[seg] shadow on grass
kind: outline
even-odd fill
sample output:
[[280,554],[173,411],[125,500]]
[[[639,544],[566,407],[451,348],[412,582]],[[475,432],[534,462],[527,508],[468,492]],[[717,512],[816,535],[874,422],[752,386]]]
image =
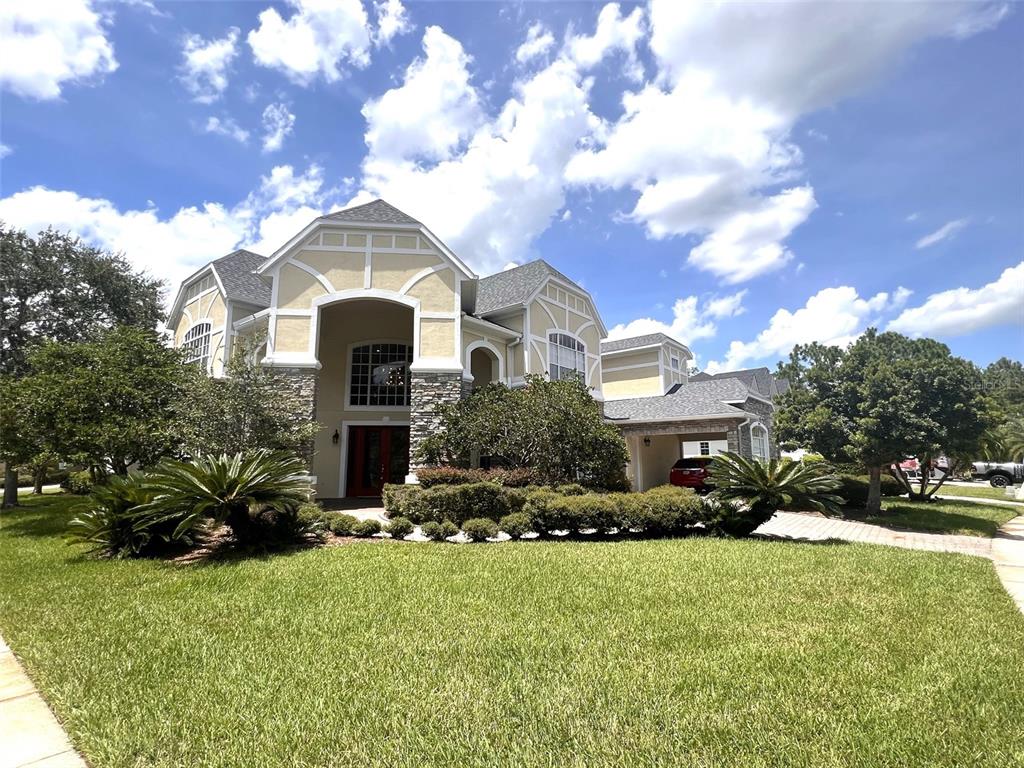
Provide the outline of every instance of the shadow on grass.
[[68,522],[74,517],[81,499],[75,499],[74,502],[65,502],[58,507],[33,504],[22,504],[17,507],[5,509],[0,512],[0,530],[12,535],[36,538],[47,538],[58,537],[66,533]]
[[882,515],[870,515],[859,509],[853,510],[843,509],[843,518],[880,526],[893,530],[939,533],[960,534],[970,531],[977,535],[991,538],[998,531],[999,523],[995,521],[968,515],[949,512],[934,508],[921,508],[894,504],[886,508]]

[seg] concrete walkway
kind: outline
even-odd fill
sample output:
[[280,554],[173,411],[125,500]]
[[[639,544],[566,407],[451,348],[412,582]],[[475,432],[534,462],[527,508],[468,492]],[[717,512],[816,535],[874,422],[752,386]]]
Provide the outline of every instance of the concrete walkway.
[[64,730],[37,691],[10,649],[0,636],[0,768],[86,768],[86,763],[73,749]]
[[992,555],[996,571],[1006,590],[1014,600],[1020,610],[1024,613],[1024,514],[1003,525],[992,542]]

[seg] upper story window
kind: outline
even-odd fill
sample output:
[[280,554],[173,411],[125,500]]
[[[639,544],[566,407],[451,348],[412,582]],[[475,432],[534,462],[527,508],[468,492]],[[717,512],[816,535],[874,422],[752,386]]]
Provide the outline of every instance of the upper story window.
[[397,343],[372,343],[353,348],[350,375],[349,404],[353,406],[378,406],[393,407],[408,406],[410,402],[410,387],[409,366],[412,361],[412,349],[409,345]]
[[211,273],[207,273],[204,277],[192,283],[185,288],[184,300],[186,303],[197,296],[201,293],[214,287],[215,283],[214,277]]
[[186,333],[181,346],[186,355],[185,362],[197,364],[204,369],[208,368],[210,348],[211,324],[208,320],[192,326]]
[[673,354],[670,358],[670,364],[672,369],[676,371],[680,371],[680,359],[677,355]]
[[762,425],[757,424],[751,427],[752,454],[755,459],[765,461],[769,458],[768,435],[766,428]]
[[551,381],[567,379],[573,376],[578,376],[585,381],[586,359],[586,350],[583,342],[565,333],[553,332],[549,334],[548,357],[549,377]]

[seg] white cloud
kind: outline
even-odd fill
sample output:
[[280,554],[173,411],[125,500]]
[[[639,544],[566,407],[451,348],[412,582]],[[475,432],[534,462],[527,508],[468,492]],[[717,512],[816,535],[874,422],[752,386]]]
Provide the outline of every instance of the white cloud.
[[208,133],[220,135],[230,138],[242,144],[247,143],[249,138],[249,132],[238,125],[232,118],[228,117],[219,118],[215,116],[209,116],[203,130]]
[[33,233],[50,226],[61,231],[69,231],[102,248],[122,252],[137,267],[166,280],[171,288],[200,265],[244,245],[267,255],[317,216],[336,205],[336,190],[324,189],[322,170],[314,164],[303,174],[296,174],[290,166],[278,166],[261,179],[259,187],[233,206],[208,201],[182,208],[165,216],[154,206],[141,210],[123,210],[107,199],[83,197],[74,192],[37,186],[16,193],[0,200],[0,220]]
[[723,361],[709,361],[705,369],[710,373],[741,368],[755,362],[772,364],[787,355],[795,345],[817,341],[829,345],[845,346],[859,336],[870,320],[875,319],[881,312],[899,307],[911,293],[901,287],[892,296],[884,291],[866,299],[860,297],[854,287],[842,286],[822,290],[810,297],[804,306],[794,311],[780,309],[772,316],[767,327],[750,342],[731,341]]
[[630,78],[638,81],[643,78],[643,68],[636,56],[636,45],[645,33],[644,22],[644,12],[642,8],[636,8],[626,17],[622,16],[618,3],[609,3],[603,7],[599,14],[594,35],[571,35],[566,44],[566,55],[583,70],[593,68],[612,52],[621,51],[626,55],[627,64],[623,71]]
[[747,280],[788,263],[793,255],[783,242],[815,209],[813,189],[807,182],[794,184],[802,174],[802,153],[792,140],[792,128],[802,116],[845,97],[870,83],[914,43],[937,35],[963,36],[995,24],[1003,12],[997,7],[959,1],[938,4],[790,3],[684,3],[673,0],[652,0],[649,13],[650,45],[660,69],[656,78],[622,97],[623,114],[594,135],[595,144],[580,151],[567,168],[567,181],[573,184],[634,190],[638,198],[627,217],[644,225],[650,237],[698,236],[706,239],[689,253],[689,263],[713,273],[729,284]]
[[183,47],[182,81],[197,102],[205,104],[213,103],[220,98],[228,83],[228,72],[231,64],[238,54],[237,44],[241,32],[237,27],[231,27],[224,38],[215,39],[207,41],[198,35],[188,35],[185,39]]
[[483,120],[477,91],[471,84],[468,68],[472,60],[464,51],[460,43],[435,25],[425,29],[422,43],[424,56],[413,61],[406,70],[402,85],[385,92],[380,98],[368,100],[361,111],[367,122],[365,138],[371,156],[380,160],[399,161],[420,158],[440,160],[450,157],[454,149],[476,129]]
[[[575,64],[563,56],[513,84],[513,94],[493,117],[483,113],[476,90],[469,84],[468,59],[454,40],[440,31],[428,32],[442,44],[430,45],[424,37],[425,60],[409,68],[401,85],[385,94],[366,110],[368,154],[363,164],[362,191],[353,202],[382,197],[425,222],[476,268],[485,274],[528,255],[532,241],[555,220],[565,205],[563,174],[565,165],[580,143],[600,125],[588,107],[590,81],[583,78]],[[409,84],[424,72],[447,71],[444,102],[464,106],[461,110],[438,111],[436,98],[418,109],[407,105],[417,89]],[[405,133],[407,123],[423,126]],[[468,126],[478,119],[480,124],[467,133]]]
[[262,115],[262,121],[264,133],[262,147],[264,152],[272,152],[280,150],[285,138],[292,132],[295,121],[295,115],[291,113],[284,103],[267,105]]
[[905,222],[911,222],[916,221],[919,217],[919,212],[912,212],[905,217]]
[[648,317],[636,319],[624,324],[619,324],[610,329],[608,338],[613,339],[625,338],[654,333],[663,333],[681,342],[689,344],[696,340],[714,336],[717,331],[717,320],[737,315],[743,312],[742,301],[746,293],[746,290],[724,297],[716,297],[702,304],[696,296],[677,299],[673,306],[673,320],[668,323]]
[[561,217],[561,221],[566,222],[570,221],[572,218],[572,211],[566,208]]
[[379,46],[389,44],[394,37],[411,32],[415,28],[409,19],[405,9],[400,0],[374,0],[374,7],[377,17],[377,29],[374,35],[374,43]]
[[518,62],[525,63],[544,55],[551,49],[555,42],[553,35],[541,22],[536,22],[528,28],[526,40],[520,45],[516,52],[516,58]]
[[13,150],[10,146],[6,144],[0,143],[0,160],[12,154]]
[[969,219],[964,218],[948,222],[935,231],[919,239],[915,244],[915,249],[923,249],[929,247],[952,237],[969,223]]
[[275,8],[268,8],[259,14],[259,26],[248,34],[247,39],[257,63],[263,66],[280,70],[293,81],[302,85],[308,85],[320,74],[330,83],[343,78],[345,65],[363,69],[370,63],[369,53],[371,42],[367,16],[360,0],[287,0],[295,11],[286,22]]
[[[911,336],[934,336],[945,337],[962,335],[998,325],[1011,325],[1024,326],[1024,261],[1015,266],[1005,269],[997,279],[977,289],[961,287],[930,295],[921,306],[906,309],[889,324],[887,329],[901,332]],[[1017,335],[1018,349],[1021,336]]]
[[43,100],[59,98],[63,85],[100,77],[116,70],[118,66],[111,43],[106,36],[103,19],[88,0],[46,0],[33,2],[3,2],[0,7],[0,85],[21,96]]

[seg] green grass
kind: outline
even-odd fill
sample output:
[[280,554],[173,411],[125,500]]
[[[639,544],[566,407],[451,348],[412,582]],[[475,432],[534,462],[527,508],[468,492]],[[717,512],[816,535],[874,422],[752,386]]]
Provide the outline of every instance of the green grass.
[[882,500],[884,513],[880,515],[867,515],[861,510],[844,509],[844,517],[892,528],[926,532],[990,537],[994,536],[1000,526],[1017,516],[1022,511],[1012,507],[959,500],[947,500],[931,502],[911,501],[905,498],[887,498]]
[[1006,501],[1015,501],[1012,497],[1007,496],[1005,489],[992,487],[986,483],[969,487],[965,486],[955,486],[944,484],[938,491],[936,495],[939,497],[962,496],[984,498]]
[[495,545],[364,543],[270,558],[186,566],[149,561],[94,561],[61,541],[67,500],[51,496],[0,518],[0,629],[95,768],[150,766],[784,766],[1004,766],[1024,764],[1020,717],[1024,709],[1024,622],[985,559],[866,546],[696,539],[607,543],[550,542]]

